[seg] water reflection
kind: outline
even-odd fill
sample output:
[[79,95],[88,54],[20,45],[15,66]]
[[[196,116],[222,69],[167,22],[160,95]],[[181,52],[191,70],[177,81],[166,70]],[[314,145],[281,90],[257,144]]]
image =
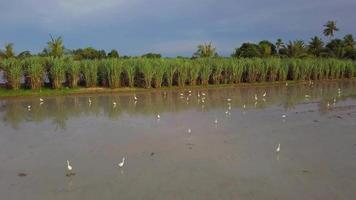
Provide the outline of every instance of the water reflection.
[[[34,123],[40,122],[51,119],[54,129],[65,129],[67,121],[73,118],[84,116],[103,116],[116,121],[122,114],[135,115],[140,115],[156,117],[158,113],[173,112],[178,112],[191,109],[201,112],[207,112],[214,109],[226,109],[225,116],[230,117],[232,109],[240,109],[242,114],[247,114],[249,110],[257,109],[263,109],[273,106],[281,106],[286,111],[293,109],[296,105],[301,104],[317,103],[319,112],[324,114],[331,110],[336,106],[337,102],[349,98],[354,98],[356,94],[356,81],[340,81],[336,82],[322,82],[311,84],[308,83],[288,86],[282,85],[247,87],[204,89],[180,90],[178,91],[172,90],[150,91],[134,94],[130,93],[118,94],[110,94],[70,96],[42,97],[45,102],[41,102],[38,97],[10,99],[6,99],[0,100],[0,116],[3,124],[9,125],[15,129],[19,127],[21,123],[33,122]],[[31,110],[26,109],[31,105]],[[216,128],[219,123],[215,123]]]

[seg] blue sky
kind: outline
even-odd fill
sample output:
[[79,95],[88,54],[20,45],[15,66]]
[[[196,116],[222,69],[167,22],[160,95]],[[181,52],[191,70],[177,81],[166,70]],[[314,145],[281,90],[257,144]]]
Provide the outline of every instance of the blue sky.
[[121,55],[138,55],[149,52],[161,53],[165,56],[172,56],[181,55],[190,56],[195,50],[198,44],[211,41],[217,48],[219,54],[228,55],[244,41],[255,42],[265,39],[273,41],[280,37],[286,41],[297,38],[307,40],[314,35],[322,36],[322,25],[329,20],[336,20],[341,31],[336,36],[341,37],[347,33],[356,34],[356,0],[350,0],[213,0],[58,0],[0,0],[0,45],[10,42],[14,43],[16,53],[26,50],[37,52],[42,50],[46,45],[50,34],[63,36],[66,47],[71,49],[91,46],[95,48],[108,50],[117,49]]

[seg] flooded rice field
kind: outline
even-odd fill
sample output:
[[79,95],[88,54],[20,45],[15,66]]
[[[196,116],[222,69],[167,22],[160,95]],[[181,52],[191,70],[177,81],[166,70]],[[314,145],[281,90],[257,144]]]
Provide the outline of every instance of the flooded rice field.
[[[62,199],[202,199],[206,200],[227,199],[305,199],[356,199],[356,81],[339,81],[289,85],[255,86],[228,88],[161,90],[133,93],[68,96],[16,98],[0,100],[0,199],[14,200],[21,199],[33,200]],[[125,162],[118,166],[124,156]]]

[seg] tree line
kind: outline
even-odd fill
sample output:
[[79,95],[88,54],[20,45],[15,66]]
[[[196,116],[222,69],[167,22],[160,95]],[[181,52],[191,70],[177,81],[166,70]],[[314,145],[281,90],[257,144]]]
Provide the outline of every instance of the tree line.
[[[274,42],[263,40],[257,43],[244,43],[231,54],[231,57],[242,58],[265,58],[269,57],[292,58],[323,58],[356,59],[356,43],[352,34],[347,34],[342,39],[334,38],[335,32],[339,31],[335,21],[328,21],[324,26],[323,34],[329,39],[325,42],[319,36],[312,37],[306,44],[304,41],[300,40],[289,41],[285,43],[282,39],[278,39]],[[29,51],[24,51],[16,55],[14,51],[14,47],[13,43],[5,44],[5,49],[0,51],[0,59],[13,58],[24,58],[34,56],[49,57],[51,56],[57,58],[64,56],[70,56],[77,60],[95,59],[116,58],[130,58],[130,56],[120,56],[117,50],[114,49],[107,53],[105,50],[98,50],[92,47],[82,48],[72,50],[65,48],[62,37],[60,36],[55,38],[50,34],[50,41],[48,41],[47,46],[43,51],[37,54],[33,54]],[[197,50],[192,56],[191,58],[207,57],[219,57],[216,49],[211,42],[204,44],[198,45]],[[148,53],[137,57],[152,58],[162,58],[161,54],[157,53]],[[176,58],[182,58],[180,55]]]

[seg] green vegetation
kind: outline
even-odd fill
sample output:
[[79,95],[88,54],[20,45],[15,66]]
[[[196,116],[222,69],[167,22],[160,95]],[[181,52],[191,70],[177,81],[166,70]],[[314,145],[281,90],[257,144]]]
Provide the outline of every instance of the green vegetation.
[[[165,58],[157,59],[138,58],[124,59],[87,60],[77,61],[66,58],[52,58],[33,57],[24,59],[6,59],[1,62],[1,69],[4,71],[8,87],[14,89],[24,88],[39,89],[44,85],[48,85],[55,89],[66,87],[74,88],[78,86],[91,87],[101,87],[118,88],[122,87],[157,88],[164,86],[178,86],[183,87],[187,85],[214,85],[230,83],[248,83],[281,81],[292,80],[296,81],[303,80],[316,80],[349,78],[356,77],[356,62],[349,60],[304,58],[304,59],[287,58],[283,59],[279,58],[209,58],[187,59],[169,59]],[[45,79],[47,73],[49,83],[45,84]]]
[[356,77],[356,43],[351,33],[340,39],[334,38],[335,32],[339,30],[334,21],[330,21],[325,24],[324,35],[330,38],[329,42],[325,42],[317,36],[313,37],[307,44],[300,40],[290,41],[285,44],[281,39],[277,39],[275,44],[267,40],[263,40],[256,44],[252,43],[244,43],[229,57],[220,57],[212,43],[199,45],[192,58],[179,57],[175,58],[162,58],[161,54],[155,53],[148,53],[138,57],[119,56],[118,52],[114,49],[107,54],[104,50],[97,50],[90,47],[82,49],[71,50],[65,49],[62,37],[55,38],[51,36],[46,48],[39,55],[32,55],[30,51],[25,51],[16,56],[12,43],[6,44],[4,51],[0,51],[0,68],[4,73],[7,87],[14,90],[23,89],[29,89],[36,90],[50,87],[57,90],[64,87],[73,88],[81,87],[92,88],[100,87],[115,88],[154,88],[178,86],[212,85],[282,81],[291,80],[295,81],[337,79]]

